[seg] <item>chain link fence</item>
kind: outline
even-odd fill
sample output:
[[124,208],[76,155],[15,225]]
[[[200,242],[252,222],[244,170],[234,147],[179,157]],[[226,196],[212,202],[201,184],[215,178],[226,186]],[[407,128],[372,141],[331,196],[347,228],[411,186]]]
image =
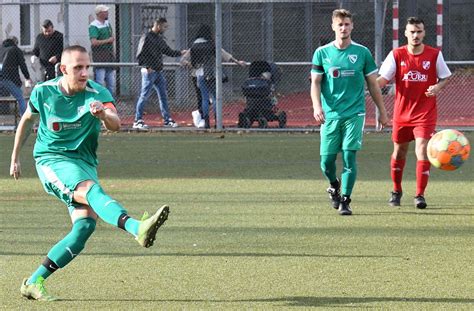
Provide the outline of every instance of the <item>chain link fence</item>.
[[[335,35],[331,29],[331,14],[334,9],[343,7],[352,11],[354,18],[353,40],[368,47],[379,64],[392,49],[393,1],[384,0],[368,1],[357,0],[337,1],[216,1],[138,1],[23,1],[2,0],[0,4],[0,32],[2,40],[15,35],[19,40],[19,46],[23,51],[33,80],[38,83],[42,78],[40,64],[29,62],[36,36],[41,32],[41,23],[47,18],[53,22],[55,30],[64,33],[64,46],[79,44],[91,49],[88,28],[96,16],[94,10],[97,4],[109,6],[109,21],[115,36],[114,48],[118,62],[100,65],[116,67],[116,84],[115,95],[119,112],[125,126],[131,128],[135,118],[136,106],[141,90],[141,68],[137,63],[136,55],[140,37],[153,26],[153,22],[162,17],[167,19],[169,27],[164,35],[167,44],[174,50],[185,50],[191,47],[202,24],[211,26],[217,42],[236,59],[246,61],[249,65],[259,60],[277,64],[272,69],[274,76],[271,105],[266,108],[279,117],[283,111],[286,117],[283,125],[280,118],[263,123],[256,120],[251,127],[305,129],[318,127],[314,120],[310,95],[310,72],[312,56],[316,48],[333,40]],[[443,0],[443,55],[454,75],[451,81],[438,99],[439,121],[440,126],[474,127],[474,109],[472,103],[474,96],[474,40],[474,2],[470,0]],[[179,57],[165,57],[163,73],[167,81],[167,95],[171,116],[181,128],[195,129],[191,112],[198,110],[198,99],[191,70],[181,64]],[[236,128],[243,125],[239,120],[239,116],[250,104],[243,91],[251,66],[241,67],[232,62],[223,62],[222,69],[229,82],[222,83],[222,106],[217,112],[224,128]],[[403,33],[407,16],[420,16],[426,23],[426,44],[436,46],[436,36],[438,32],[436,0],[417,0],[413,1],[400,1],[399,12],[400,27],[398,31],[401,45],[406,43]],[[159,127],[163,125],[158,96],[153,90],[144,109],[143,119],[150,126]],[[0,125],[13,125],[12,107],[0,104]],[[375,110],[369,95],[367,101],[367,126],[375,126]],[[393,111],[393,94],[388,90],[383,90],[389,114]],[[214,124],[212,108],[210,124]],[[221,13],[216,19],[216,9]],[[26,97],[30,90],[25,89]]]

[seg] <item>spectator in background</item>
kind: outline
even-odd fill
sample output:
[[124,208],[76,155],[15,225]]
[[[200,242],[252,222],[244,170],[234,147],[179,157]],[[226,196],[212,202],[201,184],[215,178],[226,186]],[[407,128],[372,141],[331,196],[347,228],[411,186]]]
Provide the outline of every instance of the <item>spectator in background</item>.
[[[95,9],[96,18],[89,26],[89,36],[91,43],[92,55],[92,59],[94,63],[107,62],[116,62],[116,59],[114,51],[114,44],[115,38],[110,24],[108,20],[109,7],[102,5],[97,5]],[[114,67],[106,67],[94,66],[95,81],[100,84],[105,86],[110,92],[113,95],[115,91],[115,71]]]
[[193,123],[195,127],[200,128],[205,128],[205,122],[202,118],[203,113],[202,110],[202,99],[201,92],[197,84],[196,69],[192,67],[190,60],[190,53],[191,52],[187,51],[181,60],[181,64],[189,68],[193,86],[196,96],[196,104],[197,110],[193,111],[192,112]]
[[[197,110],[193,111],[192,112],[193,123],[195,127],[200,128],[205,128],[205,120],[201,117],[203,116],[202,105],[202,99],[201,92],[198,85],[196,73],[197,69],[192,66],[191,61],[191,54],[189,49],[183,56],[181,60],[181,64],[189,68],[193,86],[195,91],[196,97],[196,104]],[[199,38],[203,36],[202,32],[205,30],[205,26],[200,26],[197,32],[195,39]],[[210,104],[208,102],[208,107]]]
[[141,67],[141,71],[142,79],[140,96],[136,105],[136,110],[135,121],[133,125],[133,129],[144,130],[149,130],[143,119],[143,114],[145,105],[151,93],[152,88],[154,88],[159,98],[160,109],[163,119],[163,123],[165,127],[177,127],[178,125],[171,117],[168,106],[167,91],[167,82],[163,72],[163,54],[172,57],[177,57],[182,55],[186,52],[171,49],[166,43],[163,35],[168,28],[168,23],[166,18],[160,18],[154,22],[150,31],[141,38],[137,53],[138,62]]
[[52,79],[56,77],[55,68],[56,64],[60,63],[62,51],[64,46],[63,35],[61,32],[54,30],[54,26],[51,20],[47,19],[41,24],[42,29],[42,33],[38,34],[36,38],[34,48],[33,50],[32,63],[34,63],[34,59],[38,57],[44,74],[43,79],[44,81]]
[[[186,58],[190,59],[191,65],[196,71],[196,77],[197,85],[200,91],[201,97],[201,106],[202,114],[201,116],[204,121],[205,128],[210,128],[209,113],[209,105],[211,100],[215,102],[215,44],[212,33],[211,27],[206,24],[202,24],[197,33],[196,38],[188,52],[184,54],[183,58],[186,59]],[[246,67],[246,62],[235,58],[229,53],[222,48],[222,61],[228,62],[231,61],[243,67]],[[214,102],[214,116],[216,107]],[[193,114],[193,120],[195,117]]]
[[14,97],[18,102],[21,116],[25,112],[26,106],[25,100],[23,96],[23,92],[21,88],[22,84],[19,74],[19,69],[21,70],[25,79],[25,87],[31,87],[32,83],[22,50],[17,45],[19,40],[15,37],[11,37],[3,41],[0,51],[0,88],[4,89]]

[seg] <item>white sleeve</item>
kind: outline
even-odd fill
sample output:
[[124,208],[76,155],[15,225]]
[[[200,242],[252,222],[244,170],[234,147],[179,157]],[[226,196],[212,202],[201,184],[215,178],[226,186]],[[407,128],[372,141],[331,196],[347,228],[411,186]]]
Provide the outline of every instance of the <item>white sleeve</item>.
[[396,71],[396,64],[395,59],[392,50],[387,56],[383,63],[382,64],[379,71],[379,75],[388,81],[391,81],[395,75]]
[[437,73],[437,77],[440,79],[444,79],[449,77],[450,75],[451,77],[451,72],[448,67],[443,57],[442,52],[439,52],[436,65]]

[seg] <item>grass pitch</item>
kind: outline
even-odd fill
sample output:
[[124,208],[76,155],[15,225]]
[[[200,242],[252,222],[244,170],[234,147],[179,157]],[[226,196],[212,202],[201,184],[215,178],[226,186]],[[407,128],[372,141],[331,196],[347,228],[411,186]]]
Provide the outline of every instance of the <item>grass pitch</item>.
[[[425,211],[413,208],[415,157],[411,149],[404,178],[404,195],[401,208],[388,207],[387,200],[391,189],[389,158],[392,149],[389,134],[366,134],[363,150],[358,154],[359,176],[353,195],[353,217],[341,217],[331,208],[325,191],[327,184],[319,169],[319,134],[224,134],[179,134],[174,133],[134,134],[121,133],[101,136],[99,174],[104,188],[137,218],[145,210],[152,211],[165,203],[171,206],[170,220],[158,231],[158,239],[151,249],[142,249],[127,233],[100,222],[82,254],[63,270],[56,273],[45,282],[49,291],[64,300],[52,303],[28,301],[20,297],[19,289],[22,278],[28,276],[40,264],[48,250],[69,231],[70,223],[66,208],[56,199],[44,193],[34,170],[31,154],[34,137],[30,138],[22,153],[23,178],[16,182],[8,176],[13,134],[0,134],[0,162],[3,173],[0,177],[0,309],[87,309],[141,310],[150,309],[274,309],[295,307],[325,309],[343,309],[472,310],[474,288],[473,273],[474,167],[472,158],[458,171],[446,172],[433,169],[426,195],[429,206]],[[474,135],[468,134],[469,141],[474,142]]]

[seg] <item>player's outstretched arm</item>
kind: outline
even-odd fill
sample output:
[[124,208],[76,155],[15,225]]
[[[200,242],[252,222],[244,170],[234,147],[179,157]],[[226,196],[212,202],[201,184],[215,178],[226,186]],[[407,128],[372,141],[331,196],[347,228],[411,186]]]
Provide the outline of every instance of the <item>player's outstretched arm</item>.
[[27,108],[21,119],[18,126],[15,136],[14,144],[12,153],[11,157],[10,174],[16,181],[20,177],[21,173],[20,152],[22,147],[31,133],[31,130],[36,118],[36,115],[32,114],[30,110]]
[[380,126],[379,130],[382,130],[388,123],[388,119],[383,99],[379,84],[377,80],[377,76],[376,74],[372,74],[368,76],[367,75],[366,79],[369,92],[377,107],[379,111],[379,118],[378,120],[380,124]]

